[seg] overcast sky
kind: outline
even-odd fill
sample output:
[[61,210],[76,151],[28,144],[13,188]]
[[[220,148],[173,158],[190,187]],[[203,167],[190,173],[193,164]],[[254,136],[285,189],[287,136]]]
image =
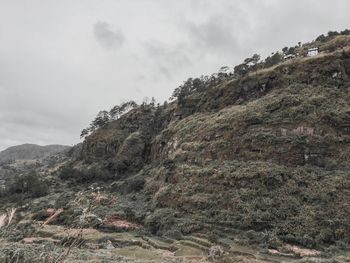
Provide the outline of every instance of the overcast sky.
[[161,103],[171,95],[172,90],[188,78],[216,72],[222,65],[233,66],[254,53],[265,56],[285,46],[295,45],[298,41],[305,42],[331,30],[342,30],[350,27],[350,1],[346,0],[194,0],[20,0],[0,0],[0,150],[9,146],[25,143],[50,144],[78,144],[81,129],[87,127],[99,110],[108,109],[121,102],[131,99],[141,102],[145,97],[154,97]]

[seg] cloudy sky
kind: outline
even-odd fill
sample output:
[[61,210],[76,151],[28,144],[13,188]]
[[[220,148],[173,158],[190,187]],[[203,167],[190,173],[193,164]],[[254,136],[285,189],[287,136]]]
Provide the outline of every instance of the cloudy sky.
[[350,27],[350,1],[345,0],[188,0],[40,0],[0,0],[0,150],[13,145],[24,143],[51,144],[74,144],[79,142],[80,130],[86,127],[99,110],[107,109],[126,100],[133,99],[140,102],[146,97],[154,97],[161,103],[171,95],[172,90],[188,78],[216,72],[222,65],[233,66],[254,53],[264,56],[285,46],[295,45],[298,41],[305,42],[331,30],[342,30]]

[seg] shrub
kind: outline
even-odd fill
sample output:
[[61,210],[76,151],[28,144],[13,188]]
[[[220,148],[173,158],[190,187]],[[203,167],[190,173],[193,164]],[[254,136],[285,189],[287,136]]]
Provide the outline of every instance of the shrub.
[[324,34],[319,35],[316,39],[316,41],[324,42],[328,39],[327,38]]
[[329,36],[327,37],[331,37],[339,35],[340,34],[336,31],[329,31],[327,35]]
[[39,177],[35,172],[30,172],[29,174],[17,177],[6,186],[5,190],[9,195],[20,194],[26,194],[32,197],[39,197],[44,196],[48,194],[48,185],[42,180]]
[[95,167],[87,170],[81,170],[75,169],[69,166],[66,166],[61,169],[59,173],[59,177],[63,180],[73,180],[79,183],[89,183],[94,181],[103,180],[109,180],[114,178],[114,176],[111,172],[104,168]]
[[166,230],[170,230],[175,223],[175,219],[176,213],[175,211],[170,209],[165,208],[163,209],[158,209],[154,211],[154,213],[146,217],[145,222],[145,226],[149,229],[152,234],[157,234],[162,233]]
[[122,188],[120,190],[123,194],[134,192],[138,192],[142,190],[144,188],[145,180],[144,178],[139,178],[135,177],[127,180],[122,184]]
[[62,168],[61,169],[59,172],[59,177],[63,180],[65,180],[72,179],[77,171],[69,166],[66,166]]

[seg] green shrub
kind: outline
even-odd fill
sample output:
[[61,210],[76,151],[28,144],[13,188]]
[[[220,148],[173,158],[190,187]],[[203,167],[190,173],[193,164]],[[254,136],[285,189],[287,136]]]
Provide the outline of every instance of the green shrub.
[[129,180],[128,179],[126,188],[128,192],[137,192],[141,191],[144,187],[145,183],[145,179],[143,178],[134,178],[136,179]]
[[59,173],[59,177],[63,180],[67,180],[77,178],[81,176],[81,171],[80,171],[69,166],[62,167]]
[[77,182],[78,183],[88,183],[101,180],[109,180],[114,178],[114,176],[111,172],[104,168],[95,167],[87,170],[81,170],[75,169],[69,166],[66,166],[61,169],[59,173],[59,177],[63,180],[73,180]]
[[14,180],[9,182],[5,189],[6,193],[10,195],[21,194],[26,194],[34,198],[44,196],[48,194],[48,185],[42,180],[39,177],[35,172],[30,172],[29,174],[21,176],[16,177]]
[[163,209],[158,209],[154,211],[154,213],[146,217],[145,222],[145,226],[149,229],[152,234],[157,234],[162,233],[166,230],[170,230],[175,223],[175,219],[176,213],[175,211],[170,209],[165,208]]

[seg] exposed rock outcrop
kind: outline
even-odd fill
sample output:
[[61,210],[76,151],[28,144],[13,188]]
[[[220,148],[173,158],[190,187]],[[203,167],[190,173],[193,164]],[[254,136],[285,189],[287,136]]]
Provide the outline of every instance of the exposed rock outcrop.
[[[226,80],[203,91],[195,93],[165,107],[143,107],[133,110],[87,137],[82,147],[80,161],[90,166],[96,164],[106,167],[121,178],[125,177],[128,183],[118,183],[115,189],[123,192],[123,186],[130,185],[130,179],[143,184],[135,190],[149,196],[152,205],[157,208],[175,210],[182,216],[190,214],[197,220],[197,227],[180,228],[183,234],[200,229],[207,223],[219,222],[223,225],[245,230],[252,229],[256,231],[276,231],[281,239],[303,244],[305,235],[310,236],[309,246],[334,242],[338,240],[347,240],[350,233],[346,214],[350,212],[346,204],[350,201],[347,192],[349,183],[350,137],[348,126],[350,91],[349,67],[350,63],[348,53],[335,52],[318,58],[297,60],[293,63],[283,64],[270,70],[265,70],[237,79]],[[328,224],[331,219],[338,224]],[[164,229],[161,223],[158,229]]]

